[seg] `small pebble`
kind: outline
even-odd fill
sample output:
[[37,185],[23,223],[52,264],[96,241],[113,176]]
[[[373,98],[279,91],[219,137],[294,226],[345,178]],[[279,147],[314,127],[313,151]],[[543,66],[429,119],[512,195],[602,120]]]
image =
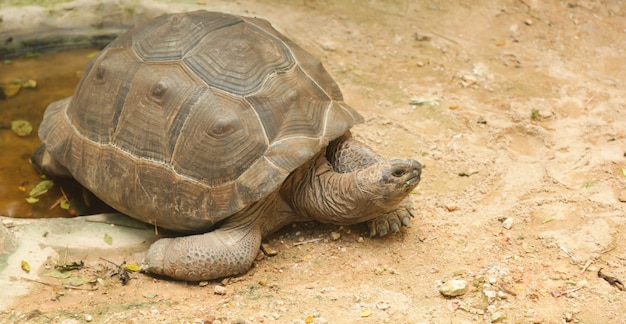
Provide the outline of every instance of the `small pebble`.
[[454,279],[444,282],[439,288],[439,292],[444,296],[449,297],[453,297],[460,296],[466,293],[468,288],[467,281],[458,279]]
[[489,304],[490,304],[496,300],[497,296],[497,292],[492,290],[488,290],[486,289],[482,291],[484,298]]
[[208,281],[200,281],[199,283],[199,287],[204,287],[208,285]]
[[626,202],[626,190],[622,190],[620,193],[618,198],[620,202]]
[[379,302],[376,304],[376,308],[381,310],[385,310],[389,308],[391,306],[388,303],[384,302]]
[[81,322],[75,319],[66,319],[62,321],[61,324],[78,324]]
[[223,286],[219,285],[216,285],[214,289],[214,293],[218,295],[226,295],[227,291],[227,288]]
[[334,42],[330,41],[325,41],[327,42],[322,43],[322,49],[326,51],[334,51],[336,50],[336,46]]
[[490,322],[492,323],[496,323],[506,319],[506,315],[504,312],[500,311],[495,311],[491,316]]
[[357,240],[358,243],[363,243],[364,242],[364,238],[363,237],[359,237]]
[[449,204],[444,207],[450,212],[456,211],[459,208],[455,205],[453,204]]
[[341,234],[338,232],[331,232],[330,234],[331,240],[335,241],[340,239],[341,238]]
[[413,36],[416,41],[429,41],[433,38],[431,36],[424,34],[420,34],[422,33],[415,32]]
[[507,229],[511,229],[513,225],[513,218],[509,217],[508,217],[502,223],[503,228]]
[[529,18],[525,20],[524,19],[524,23],[529,26],[533,25],[533,20]]
[[94,319],[93,318],[92,315],[88,314],[86,314],[85,317],[85,321],[90,322]]
[[2,222],[3,226],[7,228],[11,228],[15,226],[15,222],[12,220],[6,219],[8,220],[2,220]]

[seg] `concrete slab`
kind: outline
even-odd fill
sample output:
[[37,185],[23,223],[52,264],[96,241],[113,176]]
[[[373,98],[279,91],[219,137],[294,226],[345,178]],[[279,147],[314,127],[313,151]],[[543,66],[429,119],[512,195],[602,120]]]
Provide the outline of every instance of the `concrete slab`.
[[[28,293],[33,290],[36,283],[28,280],[40,280],[38,275],[46,262],[58,260],[62,255],[108,255],[112,253],[123,255],[146,251],[149,245],[157,239],[154,230],[147,224],[140,222],[121,214],[100,214],[89,216],[61,219],[20,219],[0,217],[0,287],[10,287],[10,289],[0,289],[0,311],[7,309],[13,305],[15,299]],[[29,273],[22,269],[22,261],[26,261],[30,267]],[[111,238],[110,244],[104,239],[105,235]]]

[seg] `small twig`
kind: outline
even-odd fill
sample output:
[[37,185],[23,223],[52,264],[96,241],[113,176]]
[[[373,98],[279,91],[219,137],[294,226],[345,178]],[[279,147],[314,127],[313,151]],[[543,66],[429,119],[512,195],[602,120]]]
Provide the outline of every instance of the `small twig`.
[[503,284],[498,285],[498,287],[504,292],[508,294],[513,296],[517,296],[517,293],[513,291]]
[[60,190],[62,194],[62,197],[60,197],[53,203],[49,209],[50,210],[51,210],[58,205],[64,200],[67,202],[69,202],[68,196],[67,196],[64,191],[60,186]]
[[587,260],[581,272],[582,273],[584,273],[587,269],[595,260],[595,258],[594,258]]
[[616,248],[616,245],[612,244],[612,245],[606,248],[601,251],[600,250],[600,254],[604,254],[613,250]]
[[300,242],[296,242],[292,245],[297,246],[312,243],[323,240],[325,238],[315,238],[317,239],[312,239]]
[[554,291],[552,292],[552,296],[557,298],[561,296],[569,294],[579,290],[585,287],[587,285],[582,284],[570,289],[561,291],[559,290]]
[[428,238],[426,238],[423,240],[421,241],[425,243],[426,242],[432,241],[438,239],[438,236],[436,235],[434,236],[432,236]]
[[568,294],[579,290],[585,287],[585,285],[580,285],[578,286],[568,290],[563,291],[562,294]]
[[112,264],[117,267],[117,275],[121,281],[122,285],[126,285],[129,280],[131,279],[125,266],[126,265],[126,261],[122,262],[123,263],[119,265],[111,261],[101,257],[98,258],[102,260]]
[[81,290],[94,291],[98,289],[98,286],[89,288],[77,286],[66,285],[62,285],[51,283],[41,281],[24,277],[21,277],[22,280],[24,280],[41,284],[55,288],[64,288],[68,289]]
[[588,110],[587,107],[591,101],[595,98],[595,95],[592,95],[585,103],[583,106],[582,112],[584,112]]
[[109,260],[102,257],[100,257],[98,258],[109,263],[118,267],[121,266]]

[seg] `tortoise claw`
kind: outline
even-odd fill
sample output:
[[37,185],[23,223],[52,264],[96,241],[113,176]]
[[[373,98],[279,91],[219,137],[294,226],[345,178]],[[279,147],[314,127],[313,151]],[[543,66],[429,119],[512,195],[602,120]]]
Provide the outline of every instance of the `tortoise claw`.
[[368,227],[370,231],[370,237],[378,236],[382,237],[390,233],[395,233],[399,232],[402,226],[409,226],[411,218],[415,217],[416,213],[414,209],[413,204],[409,198],[406,198],[396,209],[386,213],[368,222]]

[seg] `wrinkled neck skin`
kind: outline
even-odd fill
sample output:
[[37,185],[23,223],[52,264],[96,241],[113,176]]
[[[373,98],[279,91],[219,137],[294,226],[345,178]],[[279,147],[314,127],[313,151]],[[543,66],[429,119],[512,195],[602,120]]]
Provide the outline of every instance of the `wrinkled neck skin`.
[[[366,191],[359,183],[359,179],[365,170],[343,173],[334,172],[324,156],[320,155],[317,159],[313,159],[311,163],[301,167],[289,176],[281,190],[281,196],[300,218],[341,225],[349,225],[368,221],[378,216],[391,208],[388,201],[383,204],[379,194]],[[403,199],[397,199],[398,203]]]

